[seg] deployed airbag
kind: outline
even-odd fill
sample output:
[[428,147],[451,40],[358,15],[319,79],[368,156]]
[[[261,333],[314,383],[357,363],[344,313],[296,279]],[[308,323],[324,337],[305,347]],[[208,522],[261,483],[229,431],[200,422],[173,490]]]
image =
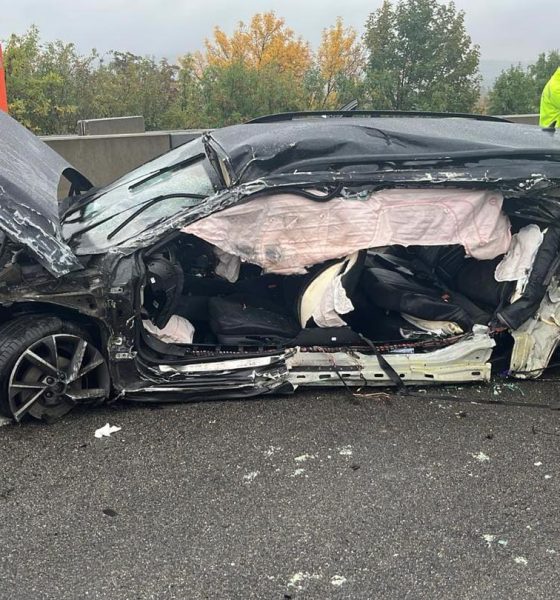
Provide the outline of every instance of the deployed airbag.
[[149,320],[143,320],[143,325],[146,330],[157,338],[165,343],[176,344],[191,344],[194,337],[194,326],[184,317],[177,315],[172,315],[166,325],[161,328],[158,327]]
[[525,285],[529,275],[538,250],[544,239],[544,235],[539,226],[535,224],[530,224],[520,229],[518,233],[514,234],[511,241],[510,247],[506,255],[498,265],[495,270],[495,279],[498,281],[515,281],[522,280]]
[[428,246],[461,244],[469,255],[479,259],[491,259],[508,251],[511,238],[509,218],[502,212],[503,196],[498,193],[476,190],[440,189],[393,189],[372,193],[368,196],[337,197],[321,202],[290,193],[285,193],[260,196],[211,215],[185,227],[183,231],[197,236],[225,251],[247,261],[261,266],[265,271],[286,274],[304,273],[307,267],[332,259],[343,257],[358,250],[397,244],[405,246],[416,245]]

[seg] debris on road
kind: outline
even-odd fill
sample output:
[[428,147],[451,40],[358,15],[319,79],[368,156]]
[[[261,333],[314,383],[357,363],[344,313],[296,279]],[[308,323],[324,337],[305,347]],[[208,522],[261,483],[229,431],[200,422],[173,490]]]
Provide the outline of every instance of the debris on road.
[[473,452],[472,457],[475,459],[479,462],[488,462],[490,461],[490,457],[481,451],[480,453],[474,454]]
[[294,458],[295,461],[298,462],[304,462],[310,459],[314,459],[318,457],[315,455],[308,454],[304,454]]
[[313,573],[305,572],[296,572],[289,580],[287,586],[288,588],[293,587],[299,590],[303,590],[303,583],[310,580],[317,580],[321,579],[321,575]]
[[115,433],[121,430],[122,428],[117,426],[113,426],[106,422],[106,425],[100,428],[95,431],[94,436],[99,439],[103,437],[110,437],[112,433]]

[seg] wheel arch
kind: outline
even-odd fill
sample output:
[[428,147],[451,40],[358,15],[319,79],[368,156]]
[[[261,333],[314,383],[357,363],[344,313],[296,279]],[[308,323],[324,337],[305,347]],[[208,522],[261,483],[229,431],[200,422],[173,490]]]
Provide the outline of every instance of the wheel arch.
[[22,301],[16,302],[8,306],[4,305],[0,306],[0,323],[5,323],[9,321],[26,315],[35,316],[53,316],[65,321],[70,321],[83,328],[87,331],[100,351],[106,354],[107,348],[107,342],[110,335],[110,330],[106,323],[102,320],[82,313],[71,308],[48,302]]

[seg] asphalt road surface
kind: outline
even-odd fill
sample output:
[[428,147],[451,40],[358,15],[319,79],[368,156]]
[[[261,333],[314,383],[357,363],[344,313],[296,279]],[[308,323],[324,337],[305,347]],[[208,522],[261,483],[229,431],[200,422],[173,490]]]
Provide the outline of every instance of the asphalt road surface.
[[[76,412],[50,427],[32,422],[0,427],[0,597],[8,599],[296,599],[554,599],[560,591],[560,412],[545,408],[479,404],[472,401],[524,402],[532,405],[558,402],[560,383],[546,381],[443,389],[411,397],[353,396],[344,390],[301,392],[293,396],[252,400],[174,405],[158,409],[130,405]],[[108,438],[96,439],[93,432],[107,422],[123,428]],[[446,397],[450,394],[468,399],[464,403]]]

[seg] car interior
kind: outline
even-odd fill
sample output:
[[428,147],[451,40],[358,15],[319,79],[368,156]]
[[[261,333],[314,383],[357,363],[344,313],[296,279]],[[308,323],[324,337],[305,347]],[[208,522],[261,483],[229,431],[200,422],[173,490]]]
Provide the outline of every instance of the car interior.
[[[257,265],[237,260],[224,268],[224,256],[220,249],[194,235],[181,233],[173,241],[145,258],[147,275],[143,298],[144,339],[149,345],[155,339],[176,345],[251,347],[265,348],[282,346],[323,347],[364,345],[364,339],[381,344],[394,344],[394,351],[420,352],[437,344],[447,345],[472,330],[475,325],[497,324],[496,315],[518,292],[515,281],[496,281],[495,272],[504,255],[488,260],[478,260],[468,256],[462,245],[428,246],[392,246],[364,249],[347,256],[312,265],[305,274],[281,274],[267,273]],[[342,303],[350,301],[336,314],[324,314],[318,320],[317,309],[338,278],[343,289]],[[517,232],[529,222],[511,217],[512,233]],[[189,325],[171,331],[174,319]]]

